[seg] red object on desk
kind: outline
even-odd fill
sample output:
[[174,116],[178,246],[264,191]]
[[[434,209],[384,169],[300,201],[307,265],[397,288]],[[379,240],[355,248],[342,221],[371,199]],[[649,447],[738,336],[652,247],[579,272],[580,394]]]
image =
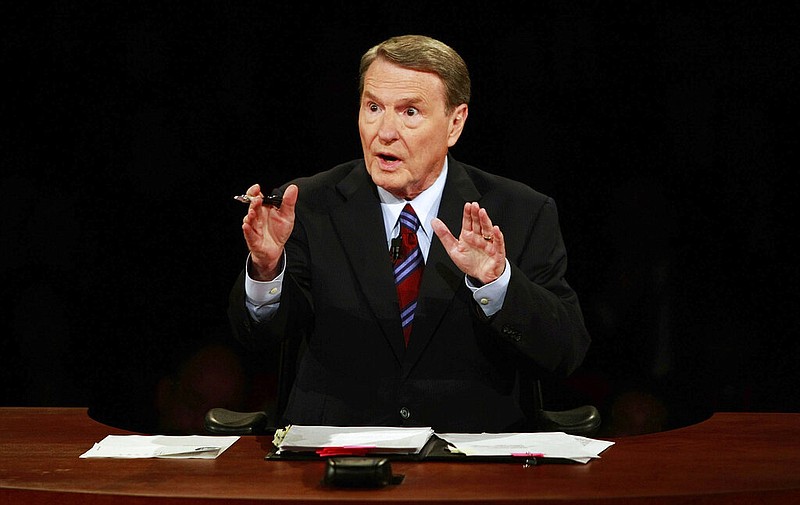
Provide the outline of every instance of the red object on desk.
[[366,456],[371,451],[375,449],[375,447],[363,446],[347,446],[345,447],[327,447],[317,450],[316,452],[320,457],[343,456]]

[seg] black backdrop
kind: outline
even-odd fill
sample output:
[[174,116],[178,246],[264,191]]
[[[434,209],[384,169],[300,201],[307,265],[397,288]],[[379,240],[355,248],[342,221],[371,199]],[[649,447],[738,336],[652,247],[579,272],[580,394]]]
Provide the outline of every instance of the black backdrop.
[[796,234],[791,155],[797,153],[798,19],[790,2],[547,2],[511,8],[497,2],[436,4],[331,2],[317,8],[298,2],[90,2],[9,3],[2,7],[2,135],[0,292],[3,306],[0,380],[2,405],[88,405],[100,420],[145,431],[193,431],[204,408],[219,403],[246,408],[271,401],[270,356],[243,353],[230,341],[225,314],[228,291],[246,256],[239,226],[244,207],[230,199],[255,181],[269,187],[361,155],[356,124],[358,59],[365,49],[393,34],[422,33],[440,38],[461,52],[471,69],[474,87],[469,122],[453,154],[460,160],[525,182],[557,199],[570,258],[569,281],[579,293],[594,344],[583,368],[565,383],[546,384],[553,408],[589,400],[603,409],[608,434],[638,433],[686,424],[717,410],[798,410],[797,268],[791,250]]

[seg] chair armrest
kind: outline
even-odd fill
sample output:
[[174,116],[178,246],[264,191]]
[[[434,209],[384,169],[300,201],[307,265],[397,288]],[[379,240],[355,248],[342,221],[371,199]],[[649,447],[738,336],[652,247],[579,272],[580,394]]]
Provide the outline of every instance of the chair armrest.
[[247,435],[262,434],[267,432],[267,414],[261,411],[257,412],[239,412],[221,408],[212,408],[206,414],[204,424],[206,431],[212,434],[223,435]]
[[548,411],[544,410],[539,412],[539,428],[543,431],[561,431],[569,434],[583,436],[591,436],[595,434],[599,428],[601,423],[601,417],[597,408],[590,405],[586,405],[572,409],[561,411]]

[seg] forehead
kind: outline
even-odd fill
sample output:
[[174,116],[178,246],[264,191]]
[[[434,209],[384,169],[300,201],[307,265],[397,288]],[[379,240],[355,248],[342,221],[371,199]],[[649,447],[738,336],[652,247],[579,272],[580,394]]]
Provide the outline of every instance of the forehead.
[[413,101],[420,100],[428,102],[444,102],[445,95],[443,82],[439,76],[433,73],[420,71],[403,67],[379,58],[372,63],[364,75],[364,95],[374,98],[390,100],[402,100]]

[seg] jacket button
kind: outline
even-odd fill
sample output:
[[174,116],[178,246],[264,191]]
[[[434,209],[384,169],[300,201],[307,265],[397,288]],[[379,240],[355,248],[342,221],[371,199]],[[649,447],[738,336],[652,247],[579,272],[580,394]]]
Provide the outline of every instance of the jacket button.
[[506,335],[510,338],[515,341],[520,341],[522,336],[521,332],[518,331],[508,326],[504,326],[502,329],[502,333]]
[[405,407],[402,407],[399,412],[401,417],[405,420],[409,419],[411,417],[411,413],[409,409]]

